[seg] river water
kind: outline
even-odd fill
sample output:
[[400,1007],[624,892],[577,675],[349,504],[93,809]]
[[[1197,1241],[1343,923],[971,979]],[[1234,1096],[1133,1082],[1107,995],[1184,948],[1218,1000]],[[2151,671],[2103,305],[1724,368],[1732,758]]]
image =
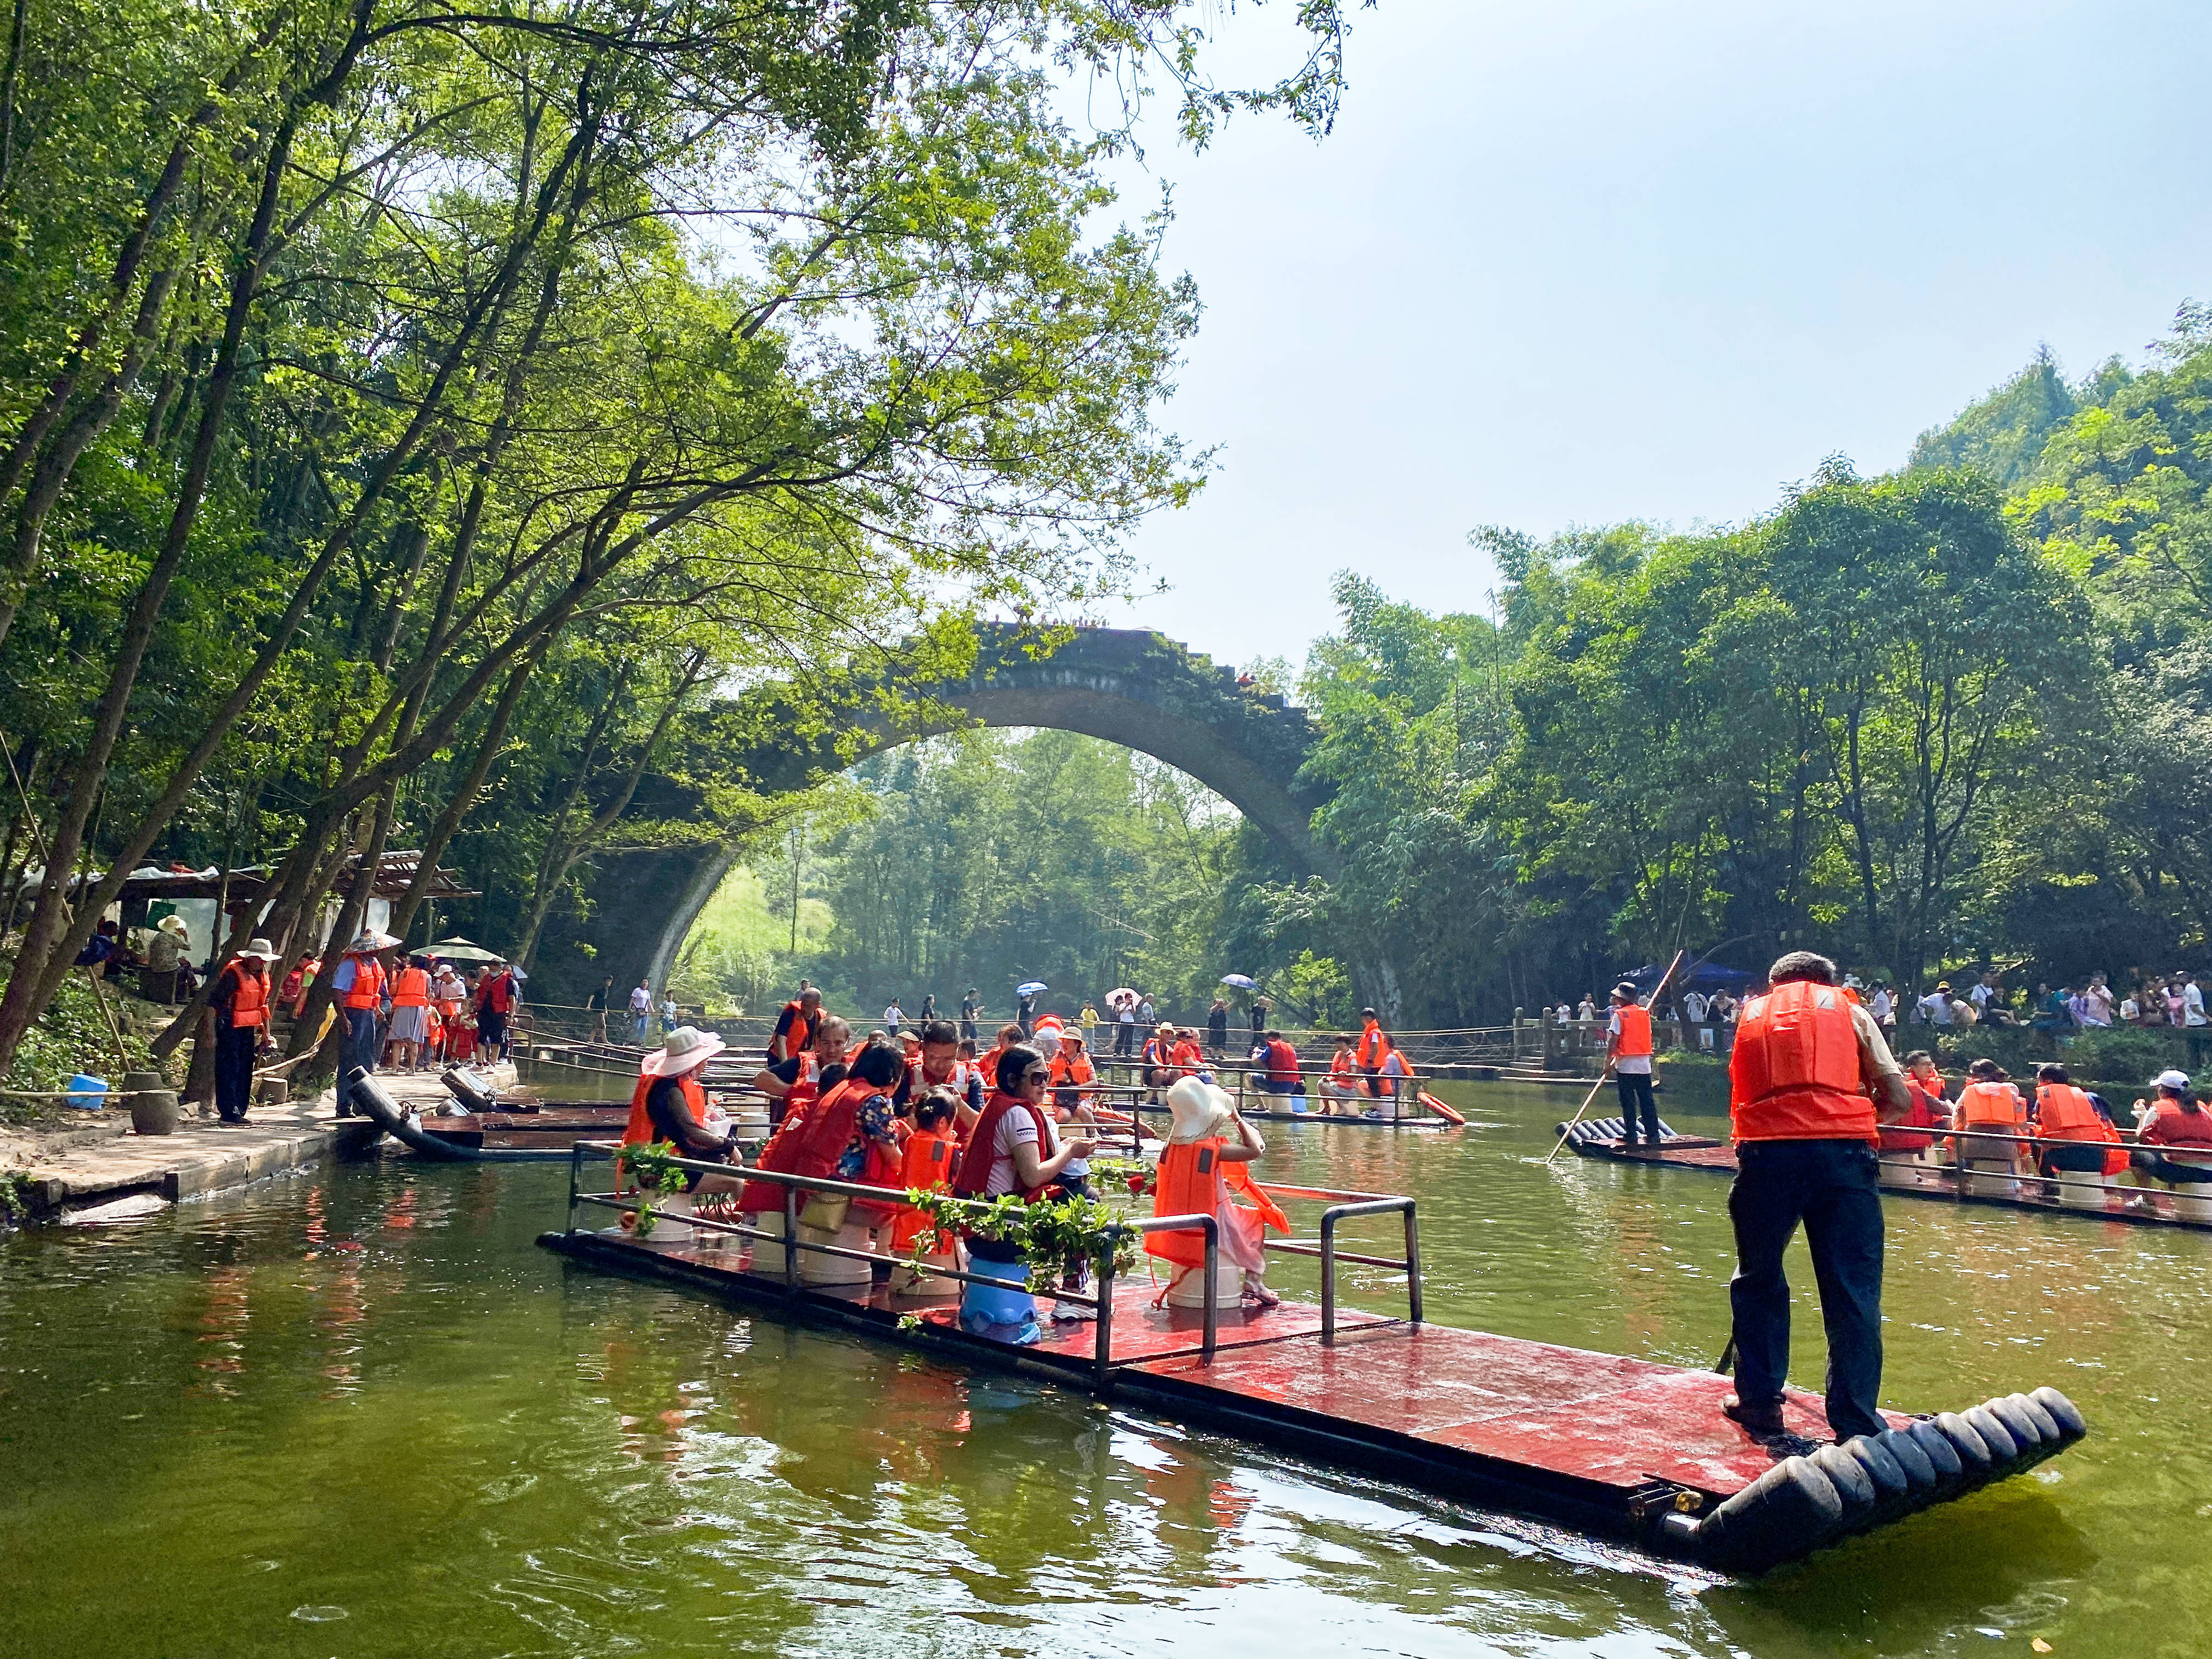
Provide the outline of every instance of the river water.
[[[2212,1237],[1891,1200],[1887,1404],[1932,1410],[2051,1382],[2082,1406],[2093,1437],[2039,1471],[1748,1585],[1720,1583],[1522,1522],[1452,1505],[1018,1381],[947,1369],[842,1335],[799,1329],[563,1265],[532,1243],[560,1219],[563,1167],[429,1168],[387,1155],[103,1231],[49,1229],[0,1240],[0,1656],[990,1655],[1753,1655],[1932,1654],[2197,1655],[2212,1649],[2212,1457],[2203,1443]],[[1724,1181],[1699,1173],[1542,1160],[1560,1097],[1495,1085],[1450,1091],[1478,1126],[1458,1134],[1302,1127],[1273,1133],[1268,1171],[1305,1182],[1419,1195],[1431,1319],[1688,1364],[1710,1364],[1726,1338]],[[1353,1268],[1354,1299],[1384,1311],[1403,1306],[1388,1272]],[[1818,1384],[1819,1325],[1802,1301],[1796,1379]],[[1310,1263],[1275,1275],[1310,1291]],[[1678,1103],[1678,1127],[1711,1127]]]

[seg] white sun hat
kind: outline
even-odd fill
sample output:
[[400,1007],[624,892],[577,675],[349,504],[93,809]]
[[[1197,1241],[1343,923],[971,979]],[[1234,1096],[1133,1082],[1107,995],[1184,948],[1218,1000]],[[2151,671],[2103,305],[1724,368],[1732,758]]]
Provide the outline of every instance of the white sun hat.
[[641,1066],[642,1074],[654,1076],[678,1075],[692,1070],[727,1047],[720,1036],[686,1024],[678,1027],[668,1036],[662,1048],[646,1055]]

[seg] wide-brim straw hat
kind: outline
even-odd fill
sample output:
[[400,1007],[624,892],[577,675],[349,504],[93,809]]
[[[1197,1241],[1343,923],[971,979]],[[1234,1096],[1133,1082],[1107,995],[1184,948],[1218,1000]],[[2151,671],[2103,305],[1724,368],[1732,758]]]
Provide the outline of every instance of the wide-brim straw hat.
[[687,1024],[680,1026],[669,1035],[662,1048],[646,1055],[641,1066],[641,1073],[653,1076],[678,1075],[692,1070],[727,1047],[720,1036]]
[[258,938],[251,940],[246,948],[239,953],[241,957],[257,958],[264,962],[272,962],[277,959],[277,954],[268,939]]
[[188,925],[180,915],[173,913],[161,918],[156,925],[159,930],[173,934],[180,938],[188,937],[189,931]]

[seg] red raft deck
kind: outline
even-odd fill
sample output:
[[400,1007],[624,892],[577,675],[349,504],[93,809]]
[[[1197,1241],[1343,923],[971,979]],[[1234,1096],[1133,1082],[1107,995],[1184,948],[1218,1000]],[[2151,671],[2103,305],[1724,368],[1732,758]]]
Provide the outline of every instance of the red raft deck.
[[1334,1464],[1355,1466],[1454,1499],[1527,1513],[1728,1572],[1756,1573],[2027,1468],[2080,1438],[2084,1426],[2073,1405],[2049,1389],[1929,1419],[1894,1417],[1890,1433],[1831,1445],[1820,1401],[1794,1392],[1784,1407],[1791,1434],[1764,1444],[1720,1413],[1729,1380],[1710,1373],[1477,1332],[1340,1312],[1334,1340],[1323,1340],[1321,1309],[1287,1302],[1276,1309],[1222,1308],[1212,1358],[1204,1356],[1200,1311],[1153,1307],[1153,1286],[1133,1280],[1116,1284],[1106,1364],[1099,1364],[1095,1323],[1042,1323],[1042,1341],[1029,1346],[963,1329],[953,1298],[894,1298],[881,1278],[872,1287],[787,1286],[783,1273],[754,1271],[747,1247],[641,1243],[625,1233],[578,1231],[543,1234],[540,1244],[592,1267],[671,1282],[800,1319],[841,1324],[958,1361],[1020,1369]]
[[[2169,1193],[2140,1187],[2088,1188],[2075,1177],[2064,1198],[2047,1194],[2057,1184],[2035,1176],[2017,1178],[1977,1174],[1965,1182],[1952,1165],[1893,1154],[1881,1158],[1880,1180],[1884,1192],[1893,1195],[2027,1210],[2072,1218],[2212,1231],[2212,1218],[2185,1212]],[[1554,1126],[1575,1152],[1589,1158],[1694,1170],[1733,1176],[1738,1167],[1733,1149],[1726,1141],[1678,1133],[1662,1121],[1662,1141],[1657,1148],[1625,1146],[1621,1120],[1606,1119]]]

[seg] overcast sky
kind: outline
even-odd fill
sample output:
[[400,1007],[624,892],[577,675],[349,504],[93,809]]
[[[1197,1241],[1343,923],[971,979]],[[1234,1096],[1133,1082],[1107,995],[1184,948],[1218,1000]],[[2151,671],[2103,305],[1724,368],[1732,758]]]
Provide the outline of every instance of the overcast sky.
[[[1168,422],[1195,444],[1219,444],[1218,473],[1193,508],[1150,523],[1134,550],[1172,590],[1112,619],[1159,629],[1227,663],[1304,651],[1331,623],[1329,576],[1348,566],[1431,610],[1481,608],[1492,574],[1464,544],[1470,527],[1498,522],[1537,533],[1638,516],[1684,528],[1752,517],[1837,450],[1875,471],[2047,343],[2075,375],[2115,352],[2138,362],[2185,297],[2212,298],[2204,88],[2212,5],[1974,0],[1786,8],[1741,0],[1564,0],[1509,7],[1459,0],[1387,0],[1356,18],[1337,130],[1317,146],[1277,119],[1243,118],[1197,156],[1154,133],[1148,165],[1176,191],[1168,263],[1196,276],[1206,309]],[[1276,4],[1221,19],[1224,70],[1267,43]],[[1140,213],[1157,185],[1128,173],[1127,205]]]

